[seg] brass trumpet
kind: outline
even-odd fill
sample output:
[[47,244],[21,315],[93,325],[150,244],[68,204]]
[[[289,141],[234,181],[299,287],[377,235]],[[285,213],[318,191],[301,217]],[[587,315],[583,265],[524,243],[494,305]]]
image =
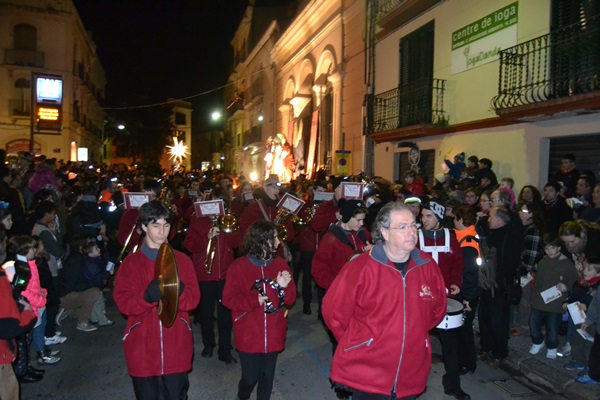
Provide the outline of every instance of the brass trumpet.
[[[238,219],[229,209],[224,215],[211,217],[212,222],[214,227],[219,227],[220,231],[226,233],[230,233],[234,232],[239,228],[239,224]],[[206,254],[207,254],[205,261],[205,267],[208,275],[212,274],[212,270],[218,246],[214,241],[214,237],[211,237],[208,242]],[[216,236],[216,241],[219,241],[219,236]]]

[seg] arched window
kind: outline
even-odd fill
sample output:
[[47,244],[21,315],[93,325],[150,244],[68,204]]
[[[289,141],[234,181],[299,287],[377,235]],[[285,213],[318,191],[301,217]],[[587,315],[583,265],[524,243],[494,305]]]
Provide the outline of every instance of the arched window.
[[24,50],[37,51],[37,29],[29,24],[17,24],[14,28],[14,43],[13,48],[19,50]]

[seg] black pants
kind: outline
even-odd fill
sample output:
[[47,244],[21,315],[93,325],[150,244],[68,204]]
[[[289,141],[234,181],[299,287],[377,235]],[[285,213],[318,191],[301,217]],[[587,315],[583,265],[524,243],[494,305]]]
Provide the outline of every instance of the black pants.
[[588,363],[589,369],[588,375],[593,379],[600,382],[600,335],[597,331],[594,336],[594,341],[592,345],[589,357]]
[[475,345],[475,339],[473,329],[473,321],[476,314],[477,307],[479,302],[479,298],[469,301],[471,311],[466,311],[464,325],[459,328],[458,337],[458,347],[460,350],[458,354],[458,362],[459,368],[465,368],[471,371],[475,371],[477,357]]
[[446,330],[437,329],[437,331],[441,345],[443,362],[444,362],[445,372],[442,379],[443,386],[446,391],[455,391],[460,389],[460,378],[458,356],[459,351],[458,346],[458,340],[460,327],[458,328]]
[[508,338],[510,305],[502,291],[496,289],[493,298],[490,291],[484,290],[480,298],[479,311],[479,318],[481,351],[492,353],[493,358],[500,359],[506,358],[508,354]]
[[165,400],[185,400],[188,398],[187,394],[189,387],[188,373],[179,373],[149,377],[131,377],[133,384],[135,395],[137,400],[157,400],[162,399],[161,394],[163,394]]
[[251,353],[239,352],[240,362],[242,370],[242,375],[238,387],[238,399],[245,400],[249,399],[254,388],[258,383],[257,394],[257,400],[269,400],[272,392],[276,364],[278,356],[278,352],[264,353]]
[[222,305],[222,296],[225,280],[220,281],[200,281],[201,300],[196,312],[196,318],[199,318],[203,343],[205,348],[214,348],[216,345],[214,327],[214,320],[215,306],[217,310],[217,323],[219,339],[218,344],[219,346],[218,355],[230,355],[232,347],[231,341],[232,327],[232,318],[231,311]]
[[410,396],[399,398],[395,396],[389,395],[385,395],[369,393],[354,390],[352,396],[352,400],[416,400],[417,396]]
[[13,361],[13,365],[16,377],[20,378],[27,374],[30,367],[30,353],[29,351],[33,335],[31,330],[18,336],[16,340],[17,344],[17,358]]
[[311,270],[312,266],[312,260],[314,256],[315,252],[313,251],[309,252],[305,251],[302,251],[297,264],[294,264],[293,278],[297,285],[298,285],[300,277],[300,271],[303,274],[301,287],[303,304],[310,304],[312,300],[312,274]]

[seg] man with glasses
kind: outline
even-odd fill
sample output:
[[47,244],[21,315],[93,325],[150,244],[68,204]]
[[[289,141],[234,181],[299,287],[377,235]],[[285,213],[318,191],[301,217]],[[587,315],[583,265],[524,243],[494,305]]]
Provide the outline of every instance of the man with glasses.
[[346,389],[353,392],[353,400],[412,399],[424,391],[431,365],[431,346],[428,333],[446,314],[446,291],[443,277],[436,263],[427,255],[416,248],[418,226],[412,213],[407,207],[396,202],[390,202],[383,207],[376,219],[371,233],[375,244],[371,250],[360,255],[347,264],[329,288],[323,302],[323,319],[339,343],[333,358],[330,377],[336,388]]

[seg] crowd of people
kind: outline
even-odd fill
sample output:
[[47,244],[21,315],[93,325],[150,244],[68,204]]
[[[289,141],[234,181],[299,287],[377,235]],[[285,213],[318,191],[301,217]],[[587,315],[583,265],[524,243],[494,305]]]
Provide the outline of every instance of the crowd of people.
[[[123,338],[128,369],[137,399],[154,399],[158,392],[172,399],[186,398],[194,347],[191,330],[198,323],[202,339],[201,358],[217,357],[226,364],[242,364],[237,398],[248,399],[256,386],[259,400],[271,398],[278,352],[285,348],[288,309],[301,300],[304,315],[313,315],[313,293],[317,298],[317,314],[332,343],[331,383],[339,399],[413,399],[424,391],[431,363],[430,333],[440,337],[445,370],[441,383],[445,393],[458,399],[471,398],[461,387],[460,376],[475,372],[478,362],[500,363],[507,355],[511,335],[530,335],[532,356],[565,357],[565,369],[579,371],[580,383],[600,382],[599,300],[594,296],[600,281],[600,186],[593,172],[578,172],[573,155],[564,155],[560,171],[539,190],[534,184],[515,189],[512,177],[496,178],[491,160],[461,153],[444,162],[444,171],[428,186],[415,170],[406,171],[398,183],[375,177],[367,182],[363,176],[328,176],[320,170],[312,180],[302,175],[287,184],[273,174],[257,185],[240,176],[196,170],[165,174],[119,165],[103,166],[63,162],[22,152],[11,165],[0,152],[0,289],[16,300],[0,306],[0,350],[3,354],[1,399],[18,399],[18,384],[41,381],[46,367],[61,361],[59,346],[68,341],[59,328],[70,321],[82,335],[114,324],[106,315],[105,296],[110,295],[128,322]],[[162,306],[162,282],[154,276],[155,262],[164,243],[170,243],[178,270],[178,307],[173,325],[167,327],[156,311]],[[197,203],[222,199],[227,220],[200,213]],[[304,202],[298,213],[282,212],[280,199],[287,193]],[[347,198],[343,183],[363,183],[361,198]],[[125,202],[128,193],[144,193],[148,200],[139,208]],[[492,271],[494,276],[483,284],[482,270]]]

